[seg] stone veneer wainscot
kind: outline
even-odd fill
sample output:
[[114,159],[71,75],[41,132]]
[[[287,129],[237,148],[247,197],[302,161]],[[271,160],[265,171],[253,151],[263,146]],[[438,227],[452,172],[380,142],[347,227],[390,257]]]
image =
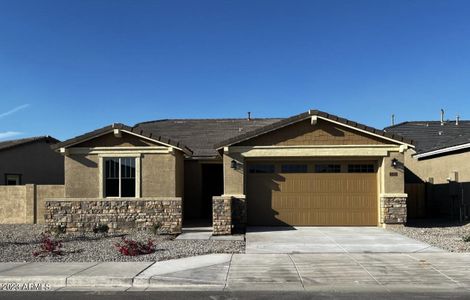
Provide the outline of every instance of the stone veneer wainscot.
[[96,226],[104,224],[108,225],[110,232],[125,232],[131,229],[146,229],[150,228],[156,224],[160,224],[160,232],[170,234],[176,234],[181,233],[182,221],[182,202],[181,198],[175,197],[161,197],[157,198],[137,198],[101,199],[53,199],[45,201],[45,218],[46,224],[51,230],[59,226],[65,226],[67,231],[72,232],[91,232]]

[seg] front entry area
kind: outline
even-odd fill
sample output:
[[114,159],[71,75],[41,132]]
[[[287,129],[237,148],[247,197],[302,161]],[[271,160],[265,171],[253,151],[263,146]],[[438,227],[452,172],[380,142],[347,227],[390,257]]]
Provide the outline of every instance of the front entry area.
[[373,161],[299,161],[287,162],[265,161],[253,161],[248,164],[247,173],[247,208],[248,224],[258,226],[378,226],[377,164]]

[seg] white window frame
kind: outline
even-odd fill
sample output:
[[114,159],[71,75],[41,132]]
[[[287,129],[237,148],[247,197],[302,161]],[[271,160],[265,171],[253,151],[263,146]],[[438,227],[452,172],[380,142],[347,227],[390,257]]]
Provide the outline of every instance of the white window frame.
[[[121,166],[121,158],[135,158],[135,197],[131,198],[141,198],[141,154],[137,153],[112,153],[114,154],[108,153],[110,154],[99,154],[99,174],[100,174],[99,178],[100,182],[99,184],[100,188],[100,192],[101,198],[123,198],[121,196],[121,179],[119,179],[119,195],[120,196],[106,197],[105,192],[105,158],[119,158],[119,165]],[[121,167],[119,168],[119,178],[121,178]],[[129,197],[124,197],[125,198]]]

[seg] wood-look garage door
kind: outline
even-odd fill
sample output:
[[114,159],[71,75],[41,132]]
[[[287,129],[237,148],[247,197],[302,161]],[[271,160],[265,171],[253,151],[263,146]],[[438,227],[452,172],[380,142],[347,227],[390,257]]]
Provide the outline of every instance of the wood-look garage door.
[[274,172],[248,173],[247,180],[247,202],[248,224],[253,225],[307,225],[342,226],[364,226],[369,225],[376,226],[378,221],[377,174],[375,170],[369,173],[348,173],[347,166],[342,166],[343,173],[317,173],[313,172],[297,173],[282,173],[277,163]]

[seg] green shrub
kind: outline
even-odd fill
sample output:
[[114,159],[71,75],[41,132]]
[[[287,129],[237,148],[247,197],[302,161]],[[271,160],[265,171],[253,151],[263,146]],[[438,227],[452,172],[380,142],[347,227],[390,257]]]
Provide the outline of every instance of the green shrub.
[[50,233],[54,235],[56,235],[65,234],[66,232],[66,226],[64,225],[58,225],[54,228],[49,230]]
[[157,222],[158,223],[155,223],[151,226],[150,231],[155,235],[159,234],[160,232],[161,224]]
[[93,228],[93,232],[96,234],[97,233],[108,233],[109,229],[108,225],[106,224],[100,224]]
[[470,242],[470,235],[467,235],[463,237],[462,236],[462,240],[465,242]]

